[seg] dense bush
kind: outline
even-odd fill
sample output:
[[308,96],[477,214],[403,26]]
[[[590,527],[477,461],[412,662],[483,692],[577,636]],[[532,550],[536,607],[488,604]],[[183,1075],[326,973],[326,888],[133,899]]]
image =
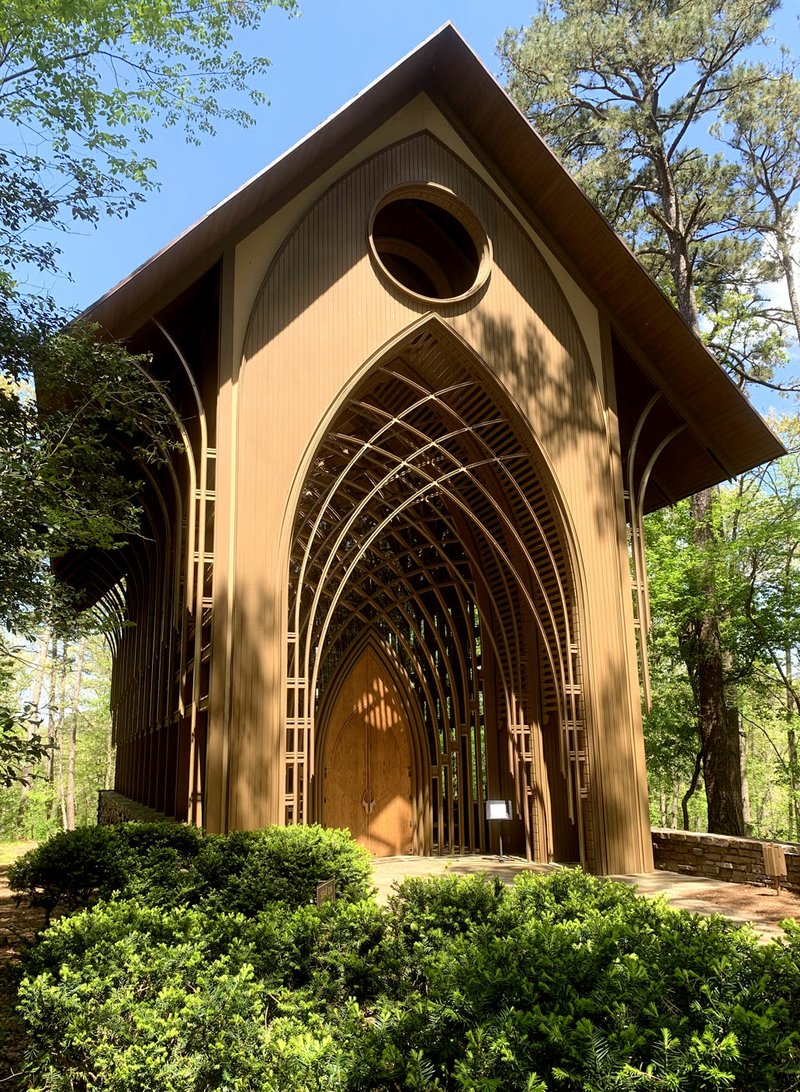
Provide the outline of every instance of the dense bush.
[[[42,1089],[107,1088],[129,1092],[217,1088],[290,1089],[314,1088],[343,1053],[343,1044],[334,1040],[331,1027],[339,1026],[345,1041],[367,1032],[364,1018],[350,997],[376,997],[380,986],[378,949],[383,935],[386,913],[373,902],[337,902],[292,910],[279,902],[253,918],[238,914],[210,915],[201,909],[144,907],[134,900],[118,900],[60,920],[46,932],[28,958],[28,974],[20,990],[22,1007],[31,1030],[37,1058],[34,1071]],[[82,1083],[90,1072],[93,1084]]]
[[181,872],[197,855],[201,840],[200,832],[181,824],[164,822],[149,824],[130,823],[112,826],[93,826],[56,834],[17,860],[9,869],[10,888],[33,905],[44,907],[48,922],[51,912],[58,907],[69,911],[90,905],[98,898],[108,898],[115,892],[122,892],[139,879],[161,871],[174,884]]
[[219,911],[237,911],[249,915],[256,914],[273,901],[283,901],[292,906],[300,906],[314,901],[317,884],[326,880],[335,880],[337,898],[354,901],[368,897],[372,891],[370,858],[366,850],[355,843],[347,831],[322,828],[318,826],[295,826],[206,837],[196,863],[193,901]]
[[[264,910],[230,914],[208,898],[196,907],[157,907],[130,900],[105,903],[52,925],[32,952],[20,997],[32,1037],[31,1087],[45,1089],[171,1090],[436,1089],[568,1090],[657,1089],[684,1090],[797,1090],[800,1078],[800,929],[791,929],[785,942],[760,945],[748,930],[677,911],[576,871],[563,870],[552,876],[524,876],[509,890],[479,878],[406,881],[385,911],[368,901],[310,906],[273,902]],[[232,892],[236,866],[224,881]]]
[[[600,881],[576,871],[563,870],[550,877],[524,876],[500,900],[487,917],[464,930],[451,930],[444,943],[429,944],[430,930],[423,927],[415,940],[402,906],[398,926],[418,987],[380,1009],[380,1033],[369,1046],[377,1052],[362,1059],[376,1072],[379,1058],[390,1060],[386,1088],[412,1047],[419,1048],[444,1088],[539,1088],[591,1089],[642,1088],[773,1090],[800,1088],[800,932],[795,928],[785,943],[760,946],[749,930],[737,930],[721,919],[689,915],[640,897],[627,887]],[[475,905],[474,893],[465,888],[467,911]]]
[[90,827],[56,835],[19,859],[10,871],[11,889],[50,914],[57,906],[71,912],[117,893],[152,906],[206,905],[210,911],[238,911],[253,916],[276,900],[298,907],[313,900],[318,882],[335,879],[337,897],[353,902],[371,893],[371,871],[368,854],[343,831],[326,830],[317,826],[282,828],[204,837],[191,826],[167,822]]

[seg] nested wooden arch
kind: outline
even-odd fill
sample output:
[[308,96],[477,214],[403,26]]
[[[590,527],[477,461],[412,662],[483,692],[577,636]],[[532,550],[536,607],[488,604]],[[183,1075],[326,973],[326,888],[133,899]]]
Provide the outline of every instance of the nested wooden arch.
[[[168,346],[164,361],[173,381],[170,393],[141,365],[142,376],[156,387],[172,426],[172,445],[159,440],[163,462],[154,468],[140,464],[122,437],[114,439],[128,454],[148,483],[141,499],[144,533],[114,552],[93,557],[92,565],[103,587],[94,609],[109,622],[108,638],[113,654],[111,705],[117,754],[115,788],[136,800],[201,824],[210,638],[212,553],[214,506],[213,473],[215,450],[211,447],[204,403],[192,368],[173,335],[154,317],[157,339]],[[95,576],[89,572],[89,595]]]
[[515,795],[521,847],[533,858],[590,859],[593,848],[585,844],[583,814],[588,796],[588,754],[580,684],[574,579],[555,486],[526,423],[486,367],[442,322],[424,324],[374,366],[340,407],[310,460],[297,505],[290,554],[289,591],[285,821],[306,822],[319,812],[314,790],[319,711],[351,650],[368,637],[397,657],[411,702],[420,710],[429,767],[421,775],[431,802],[421,851],[460,852],[489,845],[482,800],[498,793]]

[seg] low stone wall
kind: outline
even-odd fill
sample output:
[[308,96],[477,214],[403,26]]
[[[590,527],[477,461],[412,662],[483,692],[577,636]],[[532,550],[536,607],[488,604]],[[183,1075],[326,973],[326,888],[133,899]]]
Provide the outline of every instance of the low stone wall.
[[[719,880],[766,885],[770,883],[764,871],[762,849],[764,842],[758,839],[732,837],[720,835],[654,828],[652,832],[655,868]],[[800,892],[800,844],[777,843],[785,849],[788,877],[785,885]]]
[[147,822],[176,821],[155,810],[132,800],[112,790],[101,790],[98,794],[98,825],[111,825],[130,821]]

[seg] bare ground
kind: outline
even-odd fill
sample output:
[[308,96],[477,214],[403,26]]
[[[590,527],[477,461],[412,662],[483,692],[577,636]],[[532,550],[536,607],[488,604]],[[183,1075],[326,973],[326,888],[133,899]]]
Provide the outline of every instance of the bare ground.
[[[8,886],[8,875],[9,861],[7,856],[0,865],[0,1087],[5,1092],[20,1092],[25,1086],[24,1078],[20,1075],[25,1049],[24,1027],[15,1010],[17,984],[20,955],[24,947],[31,942],[44,923],[44,912],[40,909],[31,909],[23,905],[18,905]],[[30,848],[32,844],[21,847],[20,852]]]
[[742,919],[750,921],[757,927],[772,927],[759,929],[764,935],[779,936],[783,932],[779,927],[783,920],[793,918],[800,922],[800,896],[784,888],[777,894],[774,889],[754,885],[723,882],[707,886],[700,894],[694,893],[678,894],[668,898],[672,906],[706,913],[716,912],[736,920]]

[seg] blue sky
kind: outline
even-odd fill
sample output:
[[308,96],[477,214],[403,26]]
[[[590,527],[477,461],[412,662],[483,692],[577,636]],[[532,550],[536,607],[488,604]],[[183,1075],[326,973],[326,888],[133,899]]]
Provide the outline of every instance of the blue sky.
[[532,0],[507,0],[496,6],[483,0],[406,0],[400,3],[363,0],[300,0],[302,15],[291,19],[279,10],[270,11],[257,38],[243,41],[241,47],[270,57],[273,63],[263,84],[271,105],[260,108],[254,128],[221,127],[215,138],[205,138],[200,148],[186,144],[179,129],[157,134],[151,149],[161,188],[125,220],[103,220],[97,228],[82,227],[62,239],[62,267],[71,273],[72,281],[60,276],[41,284],[64,306],[81,310],[302,137],[449,19],[492,72],[500,68],[493,50],[505,27],[526,24],[534,7]]

